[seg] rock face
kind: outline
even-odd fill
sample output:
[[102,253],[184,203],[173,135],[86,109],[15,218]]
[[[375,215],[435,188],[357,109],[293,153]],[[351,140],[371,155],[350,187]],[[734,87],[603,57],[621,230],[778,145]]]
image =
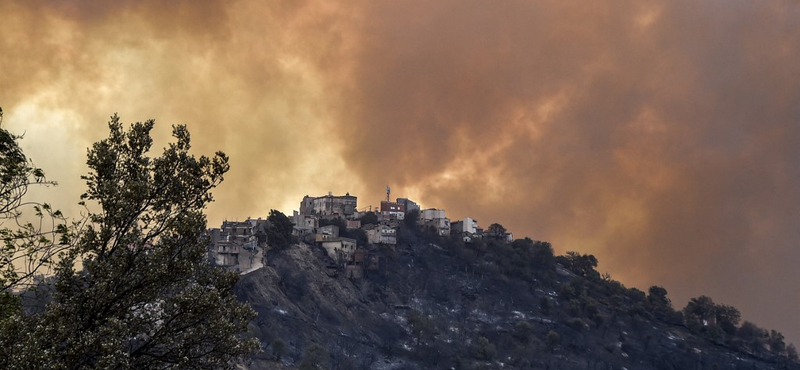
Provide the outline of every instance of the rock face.
[[252,369],[299,368],[305,350],[316,343],[327,349],[329,356],[321,368],[344,369],[476,369],[480,368],[553,369],[799,369],[797,364],[759,349],[744,352],[731,341],[711,341],[668,319],[658,319],[641,306],[642,292],[625,288],[613,281],[579,277],[556,263],[521,273],[514,269],[514,259],[507,261],[487,250],[406,238],[393,249],[387,248],[374,250],[381,256],[380,271],[366,271],[363,279],[347,279],[343,272],[327,267],[332,263],[320,247],[302,244],[268,255],[268,266],[242,276],[237,288],[239,298],[248,301],[259,314],[251,326],[251,333],[262,340],[263,352],[255,355],[248,367]]

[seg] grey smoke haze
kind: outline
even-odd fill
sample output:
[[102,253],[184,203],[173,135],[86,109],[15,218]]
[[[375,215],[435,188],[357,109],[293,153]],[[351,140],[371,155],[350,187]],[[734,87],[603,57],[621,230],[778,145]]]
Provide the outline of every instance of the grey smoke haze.
[[552,241],[558,252],[574,250],[597,255],[601,271],[642,290],[653,284],[665,285],[678,308],[690,297],[705,294],[741,309],[746,320],[783,331],[792,341],[800,341],[800,285],[795,272],[800,259],[800,66],[800,4],[790,1],[672,1],[628,1],[573,3],[558,1],[445,1],[383,2],[281,1],[265,5],[255,1],[221,2],[11,2],[0,5],[4,21],[0,37],[0,103],[6,112],[6,124],[27,131],[28,153],[58,181],[66,205],[76,202],[86,145],[104,136],[107,117],[115,111],[128,121],[156,118],[162,139],[173,122],[189,124],[198,154],[220,149],[231,155],[233,168],[208,213],[212,224],[226,218],[265,216],[270,207],[290,211],[305,194],[354,192],[362,205],[377,204],[387,183],[397,196],[407,195],[427,205],[445,208],[451,217],[475,216],[483,226],[499,221],[519,236]]

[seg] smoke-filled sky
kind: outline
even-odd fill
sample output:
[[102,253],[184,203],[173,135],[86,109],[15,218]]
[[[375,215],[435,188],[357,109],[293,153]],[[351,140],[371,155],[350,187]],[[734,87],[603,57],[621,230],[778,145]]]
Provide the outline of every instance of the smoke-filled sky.
[[156,118],[157,147],[166,144],[172,123],[189,125],[197,155],[223,150],[231,157],[232,170],[215,193],[217,201],[208,210],[210,223],[266,215],[271,207],[291,213],[304,195],[352,192],[363,206],[380,203],[386,186],[429,207],[445,208],[450,218],[475,217],[483,227],[498,221],[520,237],[551,241],[559,254],[571,250],[597,255],[601,270],[631,287],[665,286],[678,309],[691,297],[703,294],[741,309],[744,318],[785,333],[790,340],[800,343],[800,283],[797,272],[800,252],[800,1],[684,0],[673,1],[621,0],[611,2],[439,0],[369,1],[294,0],[272,1],[7,1],[0,3],[0,105],[5,110],[4,127],[24,135],[25,152],[61,186],[31,193],[76,216],[87,146],[106,136],[108,117],[117,111],[125,123]]

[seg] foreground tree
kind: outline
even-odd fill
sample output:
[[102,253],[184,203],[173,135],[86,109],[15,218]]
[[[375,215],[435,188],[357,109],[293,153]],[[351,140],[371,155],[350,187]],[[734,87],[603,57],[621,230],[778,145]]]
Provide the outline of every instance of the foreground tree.
[[213,269],[206,261],[206,241],[200,236],[206,225],[203,209],[212,199],[210,190],[219,184],[228,168],[227,158],[222,152],[211,158],[189,156],[190,136],[185,126],[173,127],[175,142],[170,144],[159,158],[150,158],[152,120],[134,124],[126,131],[115,114],[110,123],[110,137],[93,145],[88,154],[89,174],[84,177],[89,188],[82,198],[99,206],[100,212],[89,214],[89,223],[78,237],[76,246],[63,256],[56,269],[54,300],[43,314],[34,316],[17,316],[10,320],[2,335],[0,368],[90,369],[95,368],[139,369],[207,369],[232,368],[236,359],[257,349],[258,341],[242,339],[242,334],[254,312],[248,305],[237,301],[232,290],[239,275],[220,269]]
[[[46,273],[57,255],[68,246],[68,229],[64,218],[60,212],[51,208],[48,204],[36,203],[24,198],[30,187],[55,185],[55,182],[47,181],[43,171],[35,166],[24,154],[18,144],[19,137],[0,127],[0,238],[2,242],[0,249],[0,321],[20,311],[19,299],[12,292],[29,288],[36,274]],[[0,124],[2,124],[3,112],[0,107]],[[33,212],[24,213],[23,208]]]

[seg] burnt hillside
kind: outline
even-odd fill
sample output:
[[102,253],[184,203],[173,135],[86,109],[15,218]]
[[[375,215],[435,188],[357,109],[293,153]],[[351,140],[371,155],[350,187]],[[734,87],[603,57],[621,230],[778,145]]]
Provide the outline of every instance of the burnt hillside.
[[627,287],[593,270],[597,263],[592,256],[573,254],[555,257],[549,244],[524,239],[509,243],[487,240],[470,243],[402,230],[396,248],[372,246],[370,252],[380,256],[380,269],[366,272],[362,279],[347,279],[342,272],[327,267],[332,263],[320,247],[300,243],[283,250],[269,252],[267,266],[242,277],[236,289],[240,298],[249,302],[259,314],[250,331],[262,341],[264,351],[254,357],[249,369],[306,368],[357,369],[629,369],[800,369],[788,351],[770,340],[769,333],[748,323],[726,326],[726,321],[705,320],[701,313],[686,315],[672,308],[662,288],[645,292]]

